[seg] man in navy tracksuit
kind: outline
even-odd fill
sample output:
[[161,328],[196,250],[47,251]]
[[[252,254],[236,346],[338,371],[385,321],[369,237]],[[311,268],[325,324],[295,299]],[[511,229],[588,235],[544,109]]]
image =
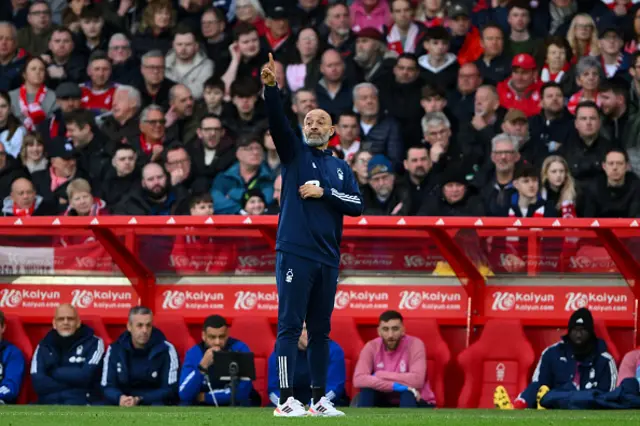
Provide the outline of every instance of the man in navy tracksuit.
[[32,385],[37,395],[37,404],[68,405],[85,405],[100,402],[99,376],[105,347],[102,339],[94,335],[94,331],[89,327],[82,324],[75,308],[68,304],[62,304],[56,309],[53,321],[53,329],[49,331],[36,348],[32,359],[31,368]]
[[0,310],[0,404],[15,403],[20,392],[25,365],[25,361],[24,356],[18,348],[7,341],[3,340],[3,336],[6,326],[4,314]]
[[[220,351],[241,352],[251,352],[246,344],[229,336],[229,328],[225,319],[218,315],[213,315],[206,318],[203,326],[202,337],[202,342],[196,345],[187,351],[180,377],[179,395],[181,404],[185,405],[200,404],[204,405],[227,406],[231,404],[231,390],[228,381],[214,380],[213,354]],[[239,381],[236,387],[236,405],[249,406],[252,387],[251,381]]]
[[573,394],[580,391],[594,391],[608,392],[615,389],[617,382],[617,367],[614,359],[607,351],[606,343],[595,335],[593,316],[587,308],[580,308],[571,315],[569,322],[567,335],[563,336],[561,341],[546,348],[543,352],[533,375],[532,382],[519,396],[512,406],[516,408],[535,408],[539,403],[542,408],[565,408]]
[[152,326],[153,316],[151,310],[145,307],[138,306],[130,309],[127,330],[114,343],[110,345],[105,356],[101,384],[107,404],[125,406],[148,405],[169,405],[176,402],[178,391],[178,376],[179,362],[177,353],[173,345],[167,341],[163,333]]
[[[265,86],[264,95],[270,129],[282,166],[281,210],[276,243],[276,278],[279,302],[278,315],[278,332],[276,349],[279,372],[280,402],[273,415],[292,417],[311,415],[333,416],[342,415],[325,396],[330,325],[338,278],[343,215],[360,216],[364,208],[356,181],[348,164],[332,156],[332,152],[327,149],[329,139],[334,131],[330,117],[325,111],[317,109],[310,111],[304,119],[303,142],[295,136],[285,115],[275,77],[275,66],[271,53],[269,64],[263,68],[261,76]],[[308,359],[310,366],[313,405],[307,414],[302,404],[293,395],[298,341],[305,319],[309,336]]]
[[[326,391],[326,398],[336,405],[348,405],[345,390],[346,372],[344,351],[335,341],[329,340],[329,356],[327,372]],[[311,400],[311,380],[308,363],[298,362],[295,369],[294,378],[295,385],[294,392],[297,398],[301,401],[307,402]],[[280,396],[279,383],[279,371],[275,350],[268,359],[268,388],[269,398],[273,406],[278,406]],[[304,327],[298,343],[298,356],[303,359],[307,356],[306,352],[308,345],[308,336],[306,328]]]

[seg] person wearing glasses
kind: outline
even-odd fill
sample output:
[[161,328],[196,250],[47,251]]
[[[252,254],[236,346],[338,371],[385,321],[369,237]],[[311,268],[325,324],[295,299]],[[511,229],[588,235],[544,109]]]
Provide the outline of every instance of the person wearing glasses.
[[196,175],[205,177],[212,183],[216,175],[228,169],[236,160],[234,141],[227,133],[220,118],[215,115],[206,115],[201,119],[197,134],[198,138],[191,144],[187,148],[192,160],[192,168]]

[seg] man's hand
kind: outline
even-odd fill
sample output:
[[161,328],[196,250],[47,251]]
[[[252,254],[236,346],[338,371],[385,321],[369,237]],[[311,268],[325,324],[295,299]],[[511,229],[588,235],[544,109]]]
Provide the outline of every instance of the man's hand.
[[128,407],[134,406],[135,402],[135,398],[131,396],[121,395],[119,402],[119,406]]
[[165,128],[169,128],[170,127],[177,121],[178,117],[174,107],[172,106],[171,106],[165,115]]
[[315,185],[310,184],[306,184],[299,187],[299,192],[300,196],[304,199],[311,198],[321,198],[324,192],[323,188]]
[[261,74],[261,78],[264,85],[271,86],[276,86],[276,73],[275,64],[272,53],[269,53],[269,61],[268,65],[263,68]]
[[214,360],[214,349],[213,347],[206,350],[200,362],[200,366],[205,369],[207,369],[213,364]]
[[137,397],[133,397],[133,405],[136,406],[140,404],[142,400],[142,399],[143,398],[135,396]]
[[183,182],[186,177],[182,168],[177,168],[173,170],[172,170],[170,174],[171,178],[171,182],[172,186],[175,186]]
[[441,143],[436,143],[431,147],[430,152],[430,156],[433,163],[437,163],[439,161],[440,157],[444,152],[444,148]]
[[401,202],[397,204],[393,210],[392,209],[391,215],[396,215],[402,209],[403,205],[403,203]]

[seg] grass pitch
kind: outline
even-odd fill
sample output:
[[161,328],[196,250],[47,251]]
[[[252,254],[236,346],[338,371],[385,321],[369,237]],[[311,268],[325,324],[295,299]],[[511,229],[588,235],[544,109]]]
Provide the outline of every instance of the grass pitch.
[[116,407],[62,407],[40,406],[0,406],[0,426],[7,426],[152,426],[203,426],[218,425],[222,426],[275,425],[302,425],[327,423],[351,426],[390,426],[401,425],[474,426],[527,425],[535,426],[562,425],[597,426],[632,425],[637,426],[640,422],[640,411],[550,411],[442,410],[419,409],[415,410],[385,409],[345,409],[348,417],[340,418],[303,418],[299,419],[281,418],[274,418],[271,409],[176,407],[149,408],[145,407],[124,408]]

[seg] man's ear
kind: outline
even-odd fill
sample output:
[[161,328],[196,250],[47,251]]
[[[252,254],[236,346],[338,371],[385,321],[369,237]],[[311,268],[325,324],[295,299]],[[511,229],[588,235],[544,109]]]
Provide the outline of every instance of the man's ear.
[[331,126],[330,131],[330,137],[331,137],[335,134],[335,130],[336,130],[335,126]]

